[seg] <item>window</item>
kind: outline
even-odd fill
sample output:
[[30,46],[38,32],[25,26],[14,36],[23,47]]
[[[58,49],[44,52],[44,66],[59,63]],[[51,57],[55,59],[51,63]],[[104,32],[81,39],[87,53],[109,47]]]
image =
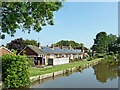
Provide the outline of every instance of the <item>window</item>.
[[59,57],[59,54],[57,54],[57,57]]

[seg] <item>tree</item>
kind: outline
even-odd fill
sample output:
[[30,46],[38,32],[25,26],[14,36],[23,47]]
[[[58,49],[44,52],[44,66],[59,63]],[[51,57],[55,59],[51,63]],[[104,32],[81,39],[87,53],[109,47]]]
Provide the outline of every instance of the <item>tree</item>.
[[63,2],[3,2],[2,5],[2,31],[0,33],[0,38],[5,38],[5,37],[4,33],[9,34],[9,35],[14,36],[14,33],[16,33],[16,29],[19,29],[23,31],[24,33],[27,29],[28,32],[29,34],[31,30],[33,30],[37,32],[40,32],[42,30],[42,26],[46,26],[47,24],[50,25],[54,25],[53,19],[54,15],[53,12],[57,11],[63,6],[62,3]]
[[30,40],[26,39],[28,40],[23,40],[24,47],[26,47],[28,45],[36,45],[37,47],[37,44],[38,46],[37,41],[33,40]]
[[91,51],[90,50],[88,53],[88,54],[91,58],[93,53]]
[[18,38],[18,39],[13,40],[9,43],[7,45],[8,49],[12,50],[13,49],[17,51],[17,55],[24,47],[23,39],[22,38]]
[[71,45],[72,48],[75,49],[75,47],[79,47],[83,46],[84,48],[82,49],[87,50],[89,49],[86,47],[85,48],[83,43],[80,43],[80,44],[74,41],[62,40],[53,45],[55,46],[59,45],[60,46],[67,46]]
[[117,40],[117,44],[120,44],[120,37],[118,37]]
[[53,45],[55,46],[59,45],[60,46],[67,46],[71,45],[72,48],[79,47],[80,45],[80,44],[74,41],[70,41],[66,40],[67,41],[63,40],[60,41]]
[[100,53],[106,53],[107,51],[108,46],[107,48],[108,44],[108,37],[106,32],[101,32],[97,34],[95,39],[94,40],[94,45],[92,46],[92,50],[97,52]]
[[116,35],[111,34],[109,35],[108,36],[108,51],[110,52],[111,51],[115,53],[116,53],[117,49],[117,39]]
[[84,44],[82,43],[80,43],[80,47],[84,47]]
[[17,54],[28,45],[36,45],[37,47],[37,41],[33,40],[27,40],[29,39],[25,40],[21,39],[23,38],[20,38],[13,40],[9,43],[7,43],[6,47],[11,50],[13,49],[18,52],[17,53]]
[[120,37],[118,37],[117,40],[117,48],[120,54]]

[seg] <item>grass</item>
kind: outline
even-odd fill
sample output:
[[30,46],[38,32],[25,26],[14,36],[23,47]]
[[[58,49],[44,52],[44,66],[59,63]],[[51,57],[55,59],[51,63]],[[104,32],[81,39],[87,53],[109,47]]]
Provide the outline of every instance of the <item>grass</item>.
[[95,59],[90,61],[86,61],[71,63],[57,66],[54,66],[50,68],[36,68],[38,67],[34,68],[36,67],[31,67],[30,70],[30,77],[40,75],[51,73],[58,71],[59,71],[71,68],[85,65],[86,64],[91,63],[95,61],[99,61],[103,58],[97,58],[99,59]]

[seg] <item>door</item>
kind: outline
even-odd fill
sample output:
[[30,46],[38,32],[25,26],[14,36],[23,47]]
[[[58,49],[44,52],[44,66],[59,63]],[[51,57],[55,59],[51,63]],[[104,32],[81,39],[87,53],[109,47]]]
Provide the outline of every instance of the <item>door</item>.
[[37,57],[38,65],[41,65],[42,63],[42,57]]
[[53,65],[53,59],[48,59],[48,65]]

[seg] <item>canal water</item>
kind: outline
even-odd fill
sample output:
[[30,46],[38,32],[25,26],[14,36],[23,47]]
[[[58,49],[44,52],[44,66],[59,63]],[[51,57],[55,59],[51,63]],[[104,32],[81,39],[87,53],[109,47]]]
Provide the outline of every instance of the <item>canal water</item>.
[[105,63],[99,63],[99,64],[88,68],[81,71],[78,71],[63,75],[58,75],[58,76],[45,79],[41,80],[35,82],[30,84],[29,88],[118,88],[118,79],[120,75],[118,68],[118,65],[116,64],[112,65]]

